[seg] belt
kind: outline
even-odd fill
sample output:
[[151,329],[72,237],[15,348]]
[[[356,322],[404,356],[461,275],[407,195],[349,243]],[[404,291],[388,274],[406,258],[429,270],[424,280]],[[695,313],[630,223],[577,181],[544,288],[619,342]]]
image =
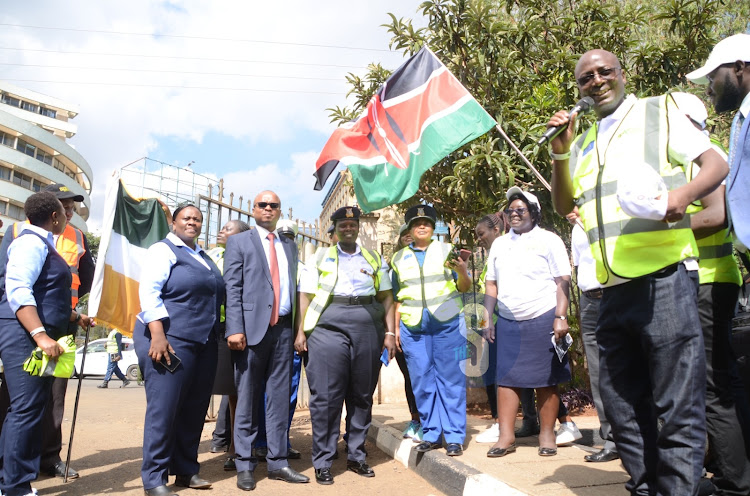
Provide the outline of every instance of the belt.
[[331,299],[331,303],[341,304],[346,305],[370,305],[373,301],[373,296],[333,296]]
[[583,294],[589,298],[596,299],[598,299],[602,298],[603,292],[604,291],[601,288],[588,291],[583,291]]

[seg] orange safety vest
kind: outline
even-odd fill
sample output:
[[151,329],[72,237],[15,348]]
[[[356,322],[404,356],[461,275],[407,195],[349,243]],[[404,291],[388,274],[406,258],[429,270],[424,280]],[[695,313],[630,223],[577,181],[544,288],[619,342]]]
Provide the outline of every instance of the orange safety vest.
[[[71,295],[72,308],[76,308],[79,298],[79,288],[81,284],[79,273],[79,262],[86,252],[83,239],[84,234],[78,229],[68,223],[63,233],[57,237],[56,246],[57,251],[63,258],[69,266],[72,274]],[[18,222],[13,225],[13,240],[18,236]]]

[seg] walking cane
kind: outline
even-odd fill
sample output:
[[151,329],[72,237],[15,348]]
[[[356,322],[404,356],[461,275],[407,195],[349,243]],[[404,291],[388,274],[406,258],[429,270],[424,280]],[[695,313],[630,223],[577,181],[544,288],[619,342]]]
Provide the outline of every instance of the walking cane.
[[83,378],[83,374],[85,363],[87,347],[89,342],[90,326],[90,320],[86,328],[84,345],[77,389],[75,400],[72,420],[65,467],[65,470],[63,479],[64,483],[67,483],[71,456],[74,433],[77,414]]

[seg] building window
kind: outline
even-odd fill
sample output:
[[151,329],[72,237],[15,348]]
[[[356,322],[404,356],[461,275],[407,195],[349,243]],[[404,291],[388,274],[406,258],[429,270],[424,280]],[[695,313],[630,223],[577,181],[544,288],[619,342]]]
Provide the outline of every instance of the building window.
[[11,218],[19,220],[25,220],[25,215],[23,207],[10,203],[9,202],[6,215]]
[[56,169],[63,172],[65,171],[65,168],[62,162],[61,163],[58,159],[54,159],[53,162],[52,166]]
[[10,147],[13,147],[15,139],[11,136],[6,133],[0,132],[0,144]]
[[56,110],[50,109],[44,107],[40,107],[38,112],[42,115],[53,118],[56,118]]
[[31,177],[20,172],[16,170],[14,172],[12,182],[22,187],[27,189],[31,189],[32,179]]
[[3,94],[2,99],[2,103],[4,103],[11,106],[18,107],[20,106],[20,100],[16,98],[14,98],[6,94]]
[[32,185],[31,189],[35,192],[40,192],[42,188],[42,184],[38,181],[35,180],[32,184]]
[[0,165],[0,179],[7,180],[5,181],[10,181],[11,173],[11,169],[7,167],[3,166]]
[[36,147],[30,144],[19,138],[17,141],[16,149],[21,152],[26,154],[32,157],[35,157]]
[[49,165],[53,165],[52,164],[53,159],[52,154],[46,152],[40,149],[37,149],[37,151],[36,156],[37,160],[41,161]]
[[28,111],[35,113],[39,113],[39,107],[35,104],[25,101],[21,101],[21,108]]

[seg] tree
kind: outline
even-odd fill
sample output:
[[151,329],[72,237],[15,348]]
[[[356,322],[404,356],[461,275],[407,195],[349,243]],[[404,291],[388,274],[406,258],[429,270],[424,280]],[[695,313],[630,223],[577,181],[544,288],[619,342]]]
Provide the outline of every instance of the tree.
[[89,232],[86,232],[85,234],[88,245],[89,250],[95,263],[96,262],[101,239],[101,237],[96,235]]

